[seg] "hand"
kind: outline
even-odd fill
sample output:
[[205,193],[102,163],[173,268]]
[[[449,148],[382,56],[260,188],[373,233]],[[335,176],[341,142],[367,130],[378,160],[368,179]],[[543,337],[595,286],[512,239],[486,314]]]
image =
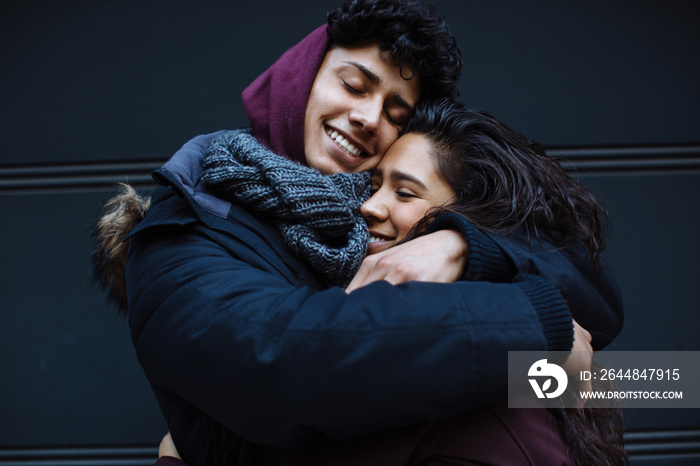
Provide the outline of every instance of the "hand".
[[159,446],[159,452],[158,457],[160,458],[164,456],[172,457],[182,460],[178,453],[171,436],[169,431],[163,438]]
[[459,279],[462,275],[468,260],[467,254],[468,250],[466,242],[458,232],[451,230],[441,230],[436,232],[416,238],[408,242],[367,257],[345,291],[349,293],[372,282],[384,280],[392,284],[396,284],[412,281],[451,283]]
[[[574,320],[574,338],[573,347],[570,354],[565,362],[563,366],[564,370],[570,375],[578,375],[582,371],[590,371],[592,366],[593,350],[591,344],[592,338],[589,332],[582,327]],[[590,392],[593,388],[590,380],[587,381],[581,381],[579,387],[580,391],[586,391]],[[587,400],[583,399],[582,404]]]

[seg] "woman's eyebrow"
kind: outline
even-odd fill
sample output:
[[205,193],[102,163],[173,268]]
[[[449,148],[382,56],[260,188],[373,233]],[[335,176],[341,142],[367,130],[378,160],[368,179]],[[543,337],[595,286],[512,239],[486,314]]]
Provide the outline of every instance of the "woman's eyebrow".
[[[364,65],[358,62],[352,61],[345,61],[342,63],[350,65],[354,67],[360,71],[374,86],[379,86],[382,82],[382,78]],[[398,105],[405,108],[411,112],[414,110],[414,106],[407,102],[404,98],[397,94],[392,97],[392,101],[393,101]]]
[[427,186],[420,180],[412,175],[408,174],[408,173],[397,170],[392,170],[390,176],[393,180],[400,181],[406,181],[414,183],[422,188],[428,190]]

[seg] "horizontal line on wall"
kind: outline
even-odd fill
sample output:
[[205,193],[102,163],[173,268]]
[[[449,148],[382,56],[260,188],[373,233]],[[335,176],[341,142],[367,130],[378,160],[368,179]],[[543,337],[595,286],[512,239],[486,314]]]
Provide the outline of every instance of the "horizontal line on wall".
[[632,147],[572,148],[547,148],[547,154],[551,157],[561,159],[562,165],[566,171],[580,174],[585,173],[593,173],[597,174],[627,172],[635,173],[693,171],[700,171],[700,145],[686,145],[682,146]]
[[[57,164],[40,164],[17,166],[0,166],[0,192],[15,192],[78,189],[112,189],[118,182],[127,182],[140,188],[153,185],[150,173],[162,165],[162,161],[135,161],[133,162]],[[688,146],[567,148],[547,148],[547,155],[560,159],[564,169],[570,173],[583,174],[673,172],[700,171],[700,145]]]
[[57,448],[0,449],[0,463],[4,466],[106,466],[153,466],[158,456],[158,447],[115,447],[93,448],[89,447]]
[[[92,448],[88,447],[62,448],[52,448],[0,449],[0,464],[7,466],[57,466],[80,465],[111,466],[153,466],[159,450],[155,445],[151,447],[114,447]],[[651,458],[700,458],[700,430],[679,430],[671,431],[625,432],[625,447],[632,459]]]
[[631,457],[643,456],[674,455],[696,455],[700,460],[700,430],[678,430],[674,431],[627,432],[625,435],[625,447]]
[[37,191],[89,188],[94,189],[113,188],[117,183],[126,182],[138,187],[153,185],[153,181],[150,174],[162,165],[163,161],[141,161],[137,162],[104,163],[98,164],[50,164],[23,166],[0,167],[0,191],[8,192]]

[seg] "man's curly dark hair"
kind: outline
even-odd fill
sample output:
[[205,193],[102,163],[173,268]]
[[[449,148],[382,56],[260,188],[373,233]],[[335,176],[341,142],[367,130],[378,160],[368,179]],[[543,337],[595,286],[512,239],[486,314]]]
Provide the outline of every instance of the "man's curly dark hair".
[[401,74],[404,79],[411,79],[416,72],[421,80],[421,99],[429,99],[443,97],[455,98],[459,94],[457,86],[463,62],[461,52],[444,19],[437,14],[433,6],[425,6],[417,2],[396,0],[346,0],[339,9],[328,14],[328,32],[331,44],[347,47],[369,42],[376,42],[381,50],[389,51],[397,65],[401,67]]

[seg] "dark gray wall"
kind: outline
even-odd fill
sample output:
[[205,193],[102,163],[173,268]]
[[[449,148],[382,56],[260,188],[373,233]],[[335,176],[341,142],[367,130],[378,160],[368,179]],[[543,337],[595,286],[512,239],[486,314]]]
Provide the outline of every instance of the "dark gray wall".
[[[247,124],[238,96],[245,86],[287,48],[324,20],[326,11],[337,6],[335,1],[210,2],[88,1],[39,2],[8,0],[0,3],[0,234],[0,401],[0,464],[153,464],[156,444],[166,428],[131,347],[127,326],[89,282],[89,226],[113,191],[112,182],[125,179],[145,187],[149,173],[190,137],[203,132]],[[567,168],[595,192],[611,212],[613,229],[608,257],[619,278],[626,305],[626,324],[616,346],[625,350],[700,350],[695,331],[700,327],[699,300],[694,281],[700,256],[695,233],[700,229],[700,9],[693,1],[643,2],[487,2],[444,0],[434,2],[450,23],[466,58],[461,97],[471,106],[486,109],[545,146],[551,154],[568,158]],[[700,459],[700,418],[698,410],[631,410],[627,412],[628,445],[635,464],[696,464]]]

